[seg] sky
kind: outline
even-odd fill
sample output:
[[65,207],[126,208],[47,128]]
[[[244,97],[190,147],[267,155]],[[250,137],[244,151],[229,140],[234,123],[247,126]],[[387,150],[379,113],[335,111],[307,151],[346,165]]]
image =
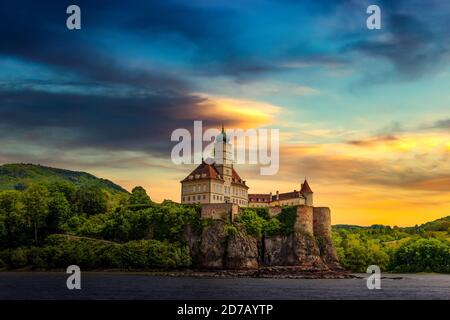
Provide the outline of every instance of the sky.
[[[423,223],[450,214],[450,33],[448,29],[450,2],[433,0],[361,1],[218,0],[164,1],[16,1],[0,2],[0,164],[23,162],[86,171],[119,184],[129,190],[138,185],[143,186],[154,201],[180,200],[180,182],[196,166],[172,164],[170,155],[175,143],[170,140],[171,133],[178,128],[193,130],[193,120],[203,120],[204,128],[275,128],[280,130],[280,170],[275,176],[261,176],[256,165],[237,165],[237,170],[250,187],[249,193],[285,192],[298,190],[305,176],[314,192],[315,205],[331,207],[333,224],[381,224],[406,226]],[[368,30],[366,9],[371,3],[381,7],[381,30]],[[68,30],[66,8],[75,3],[81,8],[81,30]]]

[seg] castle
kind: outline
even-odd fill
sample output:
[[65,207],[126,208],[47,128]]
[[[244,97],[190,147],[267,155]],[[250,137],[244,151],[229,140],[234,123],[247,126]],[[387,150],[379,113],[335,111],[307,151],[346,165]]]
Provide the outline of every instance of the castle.
[[181,182],[182,187],[181,192],[181,204],[216,204],[225,203],[235,204],[241,207],[248,207],[248,191],[249,187],[246,185],[246,181],[242,180],[234,168],[231,155],[231,144],[222,126],[222,132],[216,137],[216,141],[214,145],[214,161],[204,161],[185,178]]
[[[328,207],[314,207],[313,198],[313,192],[305,178],[299,189],[288,193],[248,194],[249,187],[234,169],[231,157],[231,144],[223,128],[221,132],[217,137],[214,146],[214,159],[203,160],[185,179],[181,180],[181,204],[201,204],[201,218],[214,220],[211,227],[203,232],[200,241],[199,256],[200,266],[207,268],[257,268],[261,266],[294,266],[299,268],[316,269],[340,268],[336,252],[332,243],[331,234],[331,213]],[[294,233],[289,236],[269,236],[259,240],[259,247],[255,238],[245,237],[241,232],[227,238],[223,223],[234,223],[235,217],[239,214],[243,207],[267,207],[269,216],[274,217],[280,214],[285,206],[294,206],[296,216],[293,228]]]
[[242,180],[233,165],[230,139],[226,134],[223,126],[221,133],[216,137],[216,141],[214,145],[214,161],[204,161],[198,166],[185,178],[181,182],[181,204],[235,204],[241,207],[270,207],[294,205],[304,205],[313,206],[313,193],[306,179],[301,186],[300,191],[294,190],[293,192],[281,193],[277,191],[275,195],[270,194],[248,194],[248,187],[245,180]]

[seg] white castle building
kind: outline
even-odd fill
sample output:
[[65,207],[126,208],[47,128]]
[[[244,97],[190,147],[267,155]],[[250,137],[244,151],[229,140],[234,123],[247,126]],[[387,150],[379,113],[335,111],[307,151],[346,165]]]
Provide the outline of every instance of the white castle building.
[[185,178],[181,181],[181,204],[214,204],[227,203],[236,204],[242,207],[269,207],[295,205],[304,205],[313,206],[313,193],[306,179],[301,185],[299,191],[295,190],[291,192],[283,193],[276,192],[276,194],[248,194],[249,188],[236,171],[233,166],[232,153],[232,146],[227,136],[223,127],[221,133],[216,137],[216,141],[214,145],[214,160],[210,161],[204,161]]

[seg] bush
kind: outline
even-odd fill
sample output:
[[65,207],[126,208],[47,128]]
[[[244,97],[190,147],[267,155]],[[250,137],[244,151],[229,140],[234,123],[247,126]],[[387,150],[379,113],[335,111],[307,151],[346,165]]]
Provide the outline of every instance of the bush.
[[6,260],[9,266],[13,268],[21,268],[27,266],[28,262],[28,252],[29,250],[25,247],[19,247],[19,248],[7,250],[6,254],[7,256]]
[[237,216],[235,221],[243,226],[248,234],[252,235],[260,239],[265,228],[266,220],[260,217],[254,210],[250,209],[244,209],[243,213]]
[[266,222],[265,227],[265,232],[267,236],[272,236],[279,235],[282,231],[283,230],[283,226],[280,221],[276,218],[272,218]]
[[225,225],[224,227],[226,234],[230,236],[235,235],[238,233],[238,229],[234,226],[229,224]]
[[289,235],[294,233],[294,228],[296,220],[297,214],[297,207],[295,206],[291,206],[287,207],[283,207],[281,213],[276,217],[280,222],[281,224],[281,228],[280,232],[285,235]]
[[144,240],[138,241],[132,241],[125,244],[121,245],[121,258],[123,262],[123,266],[126,268],[145,268],[149,267],[149,251],[150,245],[148,241]]

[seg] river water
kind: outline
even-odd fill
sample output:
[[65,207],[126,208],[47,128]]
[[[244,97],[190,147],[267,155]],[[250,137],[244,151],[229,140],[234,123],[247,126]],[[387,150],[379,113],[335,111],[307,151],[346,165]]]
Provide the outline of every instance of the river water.
[[219,300],[260,299],[287,299],[291,300],[306,299],[450,299],[450,275],[432,274],[383,274],[380,290],[367,290],[366,279],[272,279],[250,278],[210,278],[166,277],[151,275],[144,273],[112,273],[88,272],[82,273],[81,282],[81,290],[67,290],[66,281],[68,275],[63,272],[0,272],[0,299],[151,299],[215,299]]

